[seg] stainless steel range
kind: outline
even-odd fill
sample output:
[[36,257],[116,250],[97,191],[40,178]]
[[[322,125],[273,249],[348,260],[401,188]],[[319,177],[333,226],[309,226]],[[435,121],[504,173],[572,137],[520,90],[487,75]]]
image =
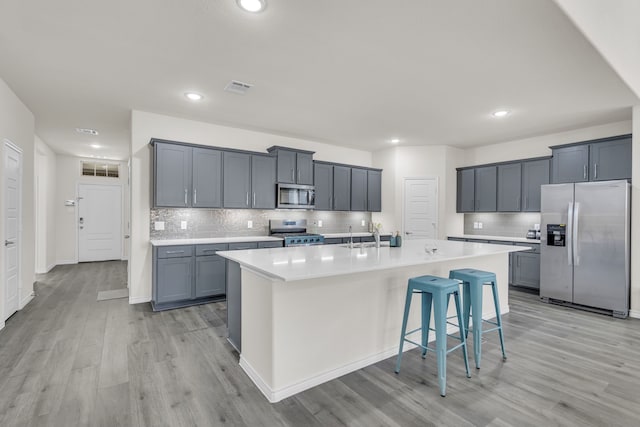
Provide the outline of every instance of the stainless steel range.
[[307,233],[307,219],[300,219],[298,220],[270,220],[269,223],[270,235],[278,237],[282,237],[284,240],[284,246],[289,247],[296,246],[320,245],[324,244],[324,236],[317,234]]

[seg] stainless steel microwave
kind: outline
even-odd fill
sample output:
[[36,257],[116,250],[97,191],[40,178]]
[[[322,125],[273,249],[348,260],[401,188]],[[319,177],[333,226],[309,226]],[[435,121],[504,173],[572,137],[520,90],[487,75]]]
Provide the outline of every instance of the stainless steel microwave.
[[282,209],[314,209],[315,201],[315,187],[307,185],[285,184],[277,184],[277,208]]

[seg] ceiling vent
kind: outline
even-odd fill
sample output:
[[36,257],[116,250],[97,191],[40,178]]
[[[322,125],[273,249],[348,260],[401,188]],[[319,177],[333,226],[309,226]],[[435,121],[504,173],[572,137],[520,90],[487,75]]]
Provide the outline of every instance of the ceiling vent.
[[224,90],[230,92],[243,95],[254,85],[234,80],[233,80],[229,83],[228,83]]
[[76,132],[83,134],[92,135],[92,136],[96,136],[100,133],[97,130],[88,128],[76,128]]

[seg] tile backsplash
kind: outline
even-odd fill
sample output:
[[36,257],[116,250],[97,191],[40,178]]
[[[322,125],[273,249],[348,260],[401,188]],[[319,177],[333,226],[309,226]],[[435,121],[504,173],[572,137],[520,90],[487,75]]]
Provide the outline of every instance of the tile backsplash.
[[[528,230],[534,228],[534,224],[540,224],[541,220],[541,213],[474,213],[464,215],[464,234],[477,235],[489,235],[509,237],[518,237],[525,238]],[[474,223],[482,223],[482,229],[474,228]]]
[[[269,234],[269,219],[307,219],[307,230],[312,233],[335,233],[348,232],[350,224],[355,232],[368,232],[368,225],[371,220],[371,213],[365,212],[292,211],[236,209],[151,209],[151,226],[150,235],[151,239],[191,238],[206,237],[247,236],[265,236]],[[154,224],[157,220],[164,222],[165,230],[155,230]],[[181,221],[187,221],[187,229],[181,229]],[[252,228],[248,228],[248,221],[253,221]],[[322,227],[319,227],[319,221],[322,221]],[[363,219],[366,226],[361,226]]]

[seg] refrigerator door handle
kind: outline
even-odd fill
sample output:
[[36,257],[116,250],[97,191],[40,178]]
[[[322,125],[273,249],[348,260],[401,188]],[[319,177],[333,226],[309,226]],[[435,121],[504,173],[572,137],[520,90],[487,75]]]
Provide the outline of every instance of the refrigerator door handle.
[[574,210],[573,203],[569,203],[568,207],[567,216],[567,229],[566,234],[570,239],[565,238],[565,242],[567,249],[567,253],[568,265],[571,266],[573,265],[573,254],[572,250],[573,244],[573,228]]
[[576,266],[580,266],[580,259],[578,243],[579,216],[580,203],[575,202],[574,211],[574,217],[572,231],[572,243],[574,258],[574,262]]

